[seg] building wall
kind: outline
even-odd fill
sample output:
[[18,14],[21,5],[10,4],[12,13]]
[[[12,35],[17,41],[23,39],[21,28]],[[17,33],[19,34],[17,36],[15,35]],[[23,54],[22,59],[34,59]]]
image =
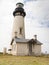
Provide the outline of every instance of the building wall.
[[17,43],[17,55],[28,55],[28,49],[29,51],[28,47],[28,43]]
[[[14,19],[13,28],[12,35],[12,39],[15,35],[15,32],[17,32],[17,35],[16,36],[19,38],[25,38],[25,34],[24,25],[24,17],[19,15],[20,16],[15,16]],[[20,34],[20,28],[22,28],[22,34]]]
[[[28,43],[17,43],[14,41],[12,45],[12,49],[11,54],[14,55],[21,55],[19,56],[29,55],[29,47]],[[41,45],[35,45],[37,44],[33,45],[32,43],[32,55],[41,55]]]
[[11,54],[14,55],[22,55],[20,56],[28,55],[28,44],[26,43],[17,43],[14,41],[12,45],[12,49]]
[[15,40],[12,45],[12,49],[11,53],[12,55],[16,55],[17,53],[17,46]]
[[32,49],[33,55],[41,55],[41,45],[35,45],[37,44],[33,45],[32,43]]

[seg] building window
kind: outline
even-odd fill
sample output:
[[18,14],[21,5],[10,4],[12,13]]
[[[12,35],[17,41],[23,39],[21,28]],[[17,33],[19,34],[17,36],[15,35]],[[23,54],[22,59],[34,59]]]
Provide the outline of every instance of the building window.
[[22,28],[20,28],[20,34],[22,34]]
[[16,12],[16,15],[20,15],[19,11],[17,14]]

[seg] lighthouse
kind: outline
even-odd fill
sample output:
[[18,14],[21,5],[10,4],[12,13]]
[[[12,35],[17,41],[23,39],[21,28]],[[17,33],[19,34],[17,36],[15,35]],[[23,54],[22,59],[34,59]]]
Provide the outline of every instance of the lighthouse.
[[12,34],[12,38],[16,37],[19,38],[25,38],[25,33],[24,22],[24,18],[26,15],[26,14],[23,8],[24,5],[22,3],[18,3],[17,2],[16,7],[13,13],[14,18],[13,29]]
[[24,22],[24,18],[26,15],[25,10],[24,12],[23,5],[24,7],[23,3],[18,3],[17,2],[16,7],[13,13],[14,19],[13,26],[12,35],[12,39],[10,45],[11,46],[9,50],[10,52],[10,54],[18,56],[32,55],[41,55],[41,45],[42,43],[37,40],[37,35],[33,35],[35,36],[35,39],[25,39],[25,31]]

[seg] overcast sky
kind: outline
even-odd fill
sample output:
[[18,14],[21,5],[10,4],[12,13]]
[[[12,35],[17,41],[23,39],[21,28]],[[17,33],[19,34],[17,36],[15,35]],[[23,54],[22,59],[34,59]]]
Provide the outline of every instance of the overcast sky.
[[41,42],[43,43],[42,48],[42,52],[48,51],[46,52],[49,53],[49,0],[0,0],[0,51],[3,51],[4,46],[5,47],[9,48],[9,47],[12,37],[11,38],[12,34],[11,35],[12,31],[13,23],[14,21],[13,12],[16,7],[16,3],[19,2],[25,3],[24,4],[24,8],[26,12],[25,23],[25,34],[26,36],[25,37],[30,39],[33,38],[34,33],[35,34],[37,34],[37,39]]

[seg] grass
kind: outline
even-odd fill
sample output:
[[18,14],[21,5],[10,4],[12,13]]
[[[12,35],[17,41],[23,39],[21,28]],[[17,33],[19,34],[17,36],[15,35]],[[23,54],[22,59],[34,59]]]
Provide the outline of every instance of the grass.
[[0,54],[0,65],[49,65],[49,57],[44,57],[46,56],[40,57],[28,56],[18,56],[6,55]]

